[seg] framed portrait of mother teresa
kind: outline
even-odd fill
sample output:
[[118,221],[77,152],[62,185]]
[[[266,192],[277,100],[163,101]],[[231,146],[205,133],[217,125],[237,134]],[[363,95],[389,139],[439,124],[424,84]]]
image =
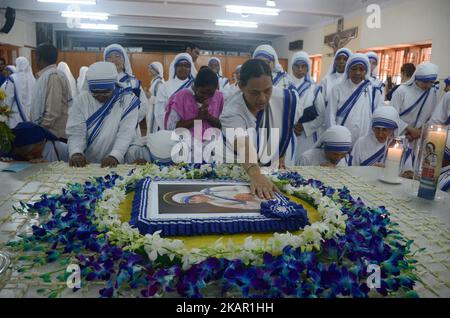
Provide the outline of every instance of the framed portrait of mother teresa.
[[[164,215],[187,214],[222,214],[228,216],[232,216],[232,214],[252,214],[260,212],[260,208],[261,200],[251,194],[248,184],[242,183],[190,182],[159,182],[154,184],[152,191],[157,192],[158,204],[157,208],[160,218]],[[156,208],[154,204],[152,208]]]

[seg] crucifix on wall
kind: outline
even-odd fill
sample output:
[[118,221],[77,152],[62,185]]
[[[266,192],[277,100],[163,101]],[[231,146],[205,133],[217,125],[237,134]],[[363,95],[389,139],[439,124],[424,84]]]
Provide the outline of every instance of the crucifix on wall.
[[346,30],[344,30],[344,18],[340,18],[338,21],[337,30],[335,33],[325,36],[324,40],[324,44],[328,45],[329,46],[334,49],[334,54],[341,48],[343,47],[353,39],[357,38],[358,31],[358,27],[356,27]]

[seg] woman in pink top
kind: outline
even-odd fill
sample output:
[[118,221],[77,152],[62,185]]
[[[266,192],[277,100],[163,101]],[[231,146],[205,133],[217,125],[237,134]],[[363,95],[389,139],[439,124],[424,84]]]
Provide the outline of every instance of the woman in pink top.
[[193,86],[190,88],[184,89],[172,96],[168,103],[164,122],[166,130],[173,130],[177,128],[185,128],[190,130],[193,135],[194,131],[194,120],[202,120],[202,137],[206,129],[211,127],[221,129],[221,124],[219,118],[222,112],[224,103],[223,94],[218,91],[218,79],[215,73],[206,67],[201,69],[198,73]]

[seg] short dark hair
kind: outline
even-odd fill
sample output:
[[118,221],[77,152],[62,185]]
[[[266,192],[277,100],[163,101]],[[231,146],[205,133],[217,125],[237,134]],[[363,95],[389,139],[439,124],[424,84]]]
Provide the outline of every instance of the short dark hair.
[[218,76],[212,70],[207,67],[202,67],[199,71],[195,79],[194,86],[198,88],[199,87],[205,87],[212,86],[218,88]]
[[200,49],[200,47],[196,44],[192,42],[189,42],[185,43],[185,51],[189,48],[193,49],[197,48]]
[[407,64],[403,64],[401,68],[401,72],[405,74],[406,76],[411,77],[412,77],[416,69],[414,65],[415,64],[409,63],[405,63]]
[[242,86],[246,86],[251,78],[258,78],[262,76],[268,76],[272,79],[272,72],[270,67],[267,63],[262,60],[258,59],[250,59],[245,62],[242,66],[240,72],[240,83]]
[[38,46],[36,50],[36,55],[41,59],[50,65],[51,64],[55,64],[57,60],[58,56],[58,51],[56,47],[50,43],[43,43]]

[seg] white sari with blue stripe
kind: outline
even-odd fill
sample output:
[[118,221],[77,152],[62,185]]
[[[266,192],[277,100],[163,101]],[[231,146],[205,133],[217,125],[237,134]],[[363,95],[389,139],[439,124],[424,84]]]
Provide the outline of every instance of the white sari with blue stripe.
[[[391,103],[399,112],[401,121],[404,126],[410,126],[416,128],[420,128],[429,121],[437,103],[437,96],[438,90],[436,86],[434,86],[425,92],[417,86],[414,81],[412,84],[408,85],[403,84],[394,92]],[[407,148],[402,157],[401,170],[404,171],[412,171],[415,163],[415,159],[416,155],[414,151],[417,142],[415,141],[411,143],[408,143]]]
[[6,94],[5,104],[10,106],[11,111],[11,115],[8,119],[7,123],[8,127],[13,128],[18,124],[22,122],[28,121],[29,115],[28,115],[30,110],[25,108],[22,104],[19,97],[15,83],[13,78],[8,77],[2,87]]
[[348,78],[333,88],[327,109],[329,121],[328,126],[337,125],[341,125],[347,127],[352,134],[352,143],[354,144],[359,137],[365,135],[369,132],[370,128],[373,111],[379,106],[380,100],[380,94],[373,95],[373,88],[370,80],[365,80],[356,85]]
[[104,158],[109,155],[113,156],[121,163],[123,163],[124,157],[132,141],[136,136],[136,132],[138,112],[140,101],[132,92],[130,88],[116,88],[112,96],[107,102],[102,105],[93,97],[90,92],[84,92],[77,97],[70,111],[66,131],[68,135],[69,155],[71,156],[76,153],[83,153],[89,162],[94,163],[99,163]]
[[322,93],[322,88],[311,81],[306,81],[304,79],[297,84],[297,91],[299,95],[299,102],[303,109],[313,106],[315,107],[318,116],[313,120],[308,122],[302,123],[304,129],[301,135],[296,137],[296,145],[295,147],[296,151],[295,160],[297,163],[301,154],[310,149],[311,149],[318,140],[323,130],[323,126],[325,117],[325,104]]

